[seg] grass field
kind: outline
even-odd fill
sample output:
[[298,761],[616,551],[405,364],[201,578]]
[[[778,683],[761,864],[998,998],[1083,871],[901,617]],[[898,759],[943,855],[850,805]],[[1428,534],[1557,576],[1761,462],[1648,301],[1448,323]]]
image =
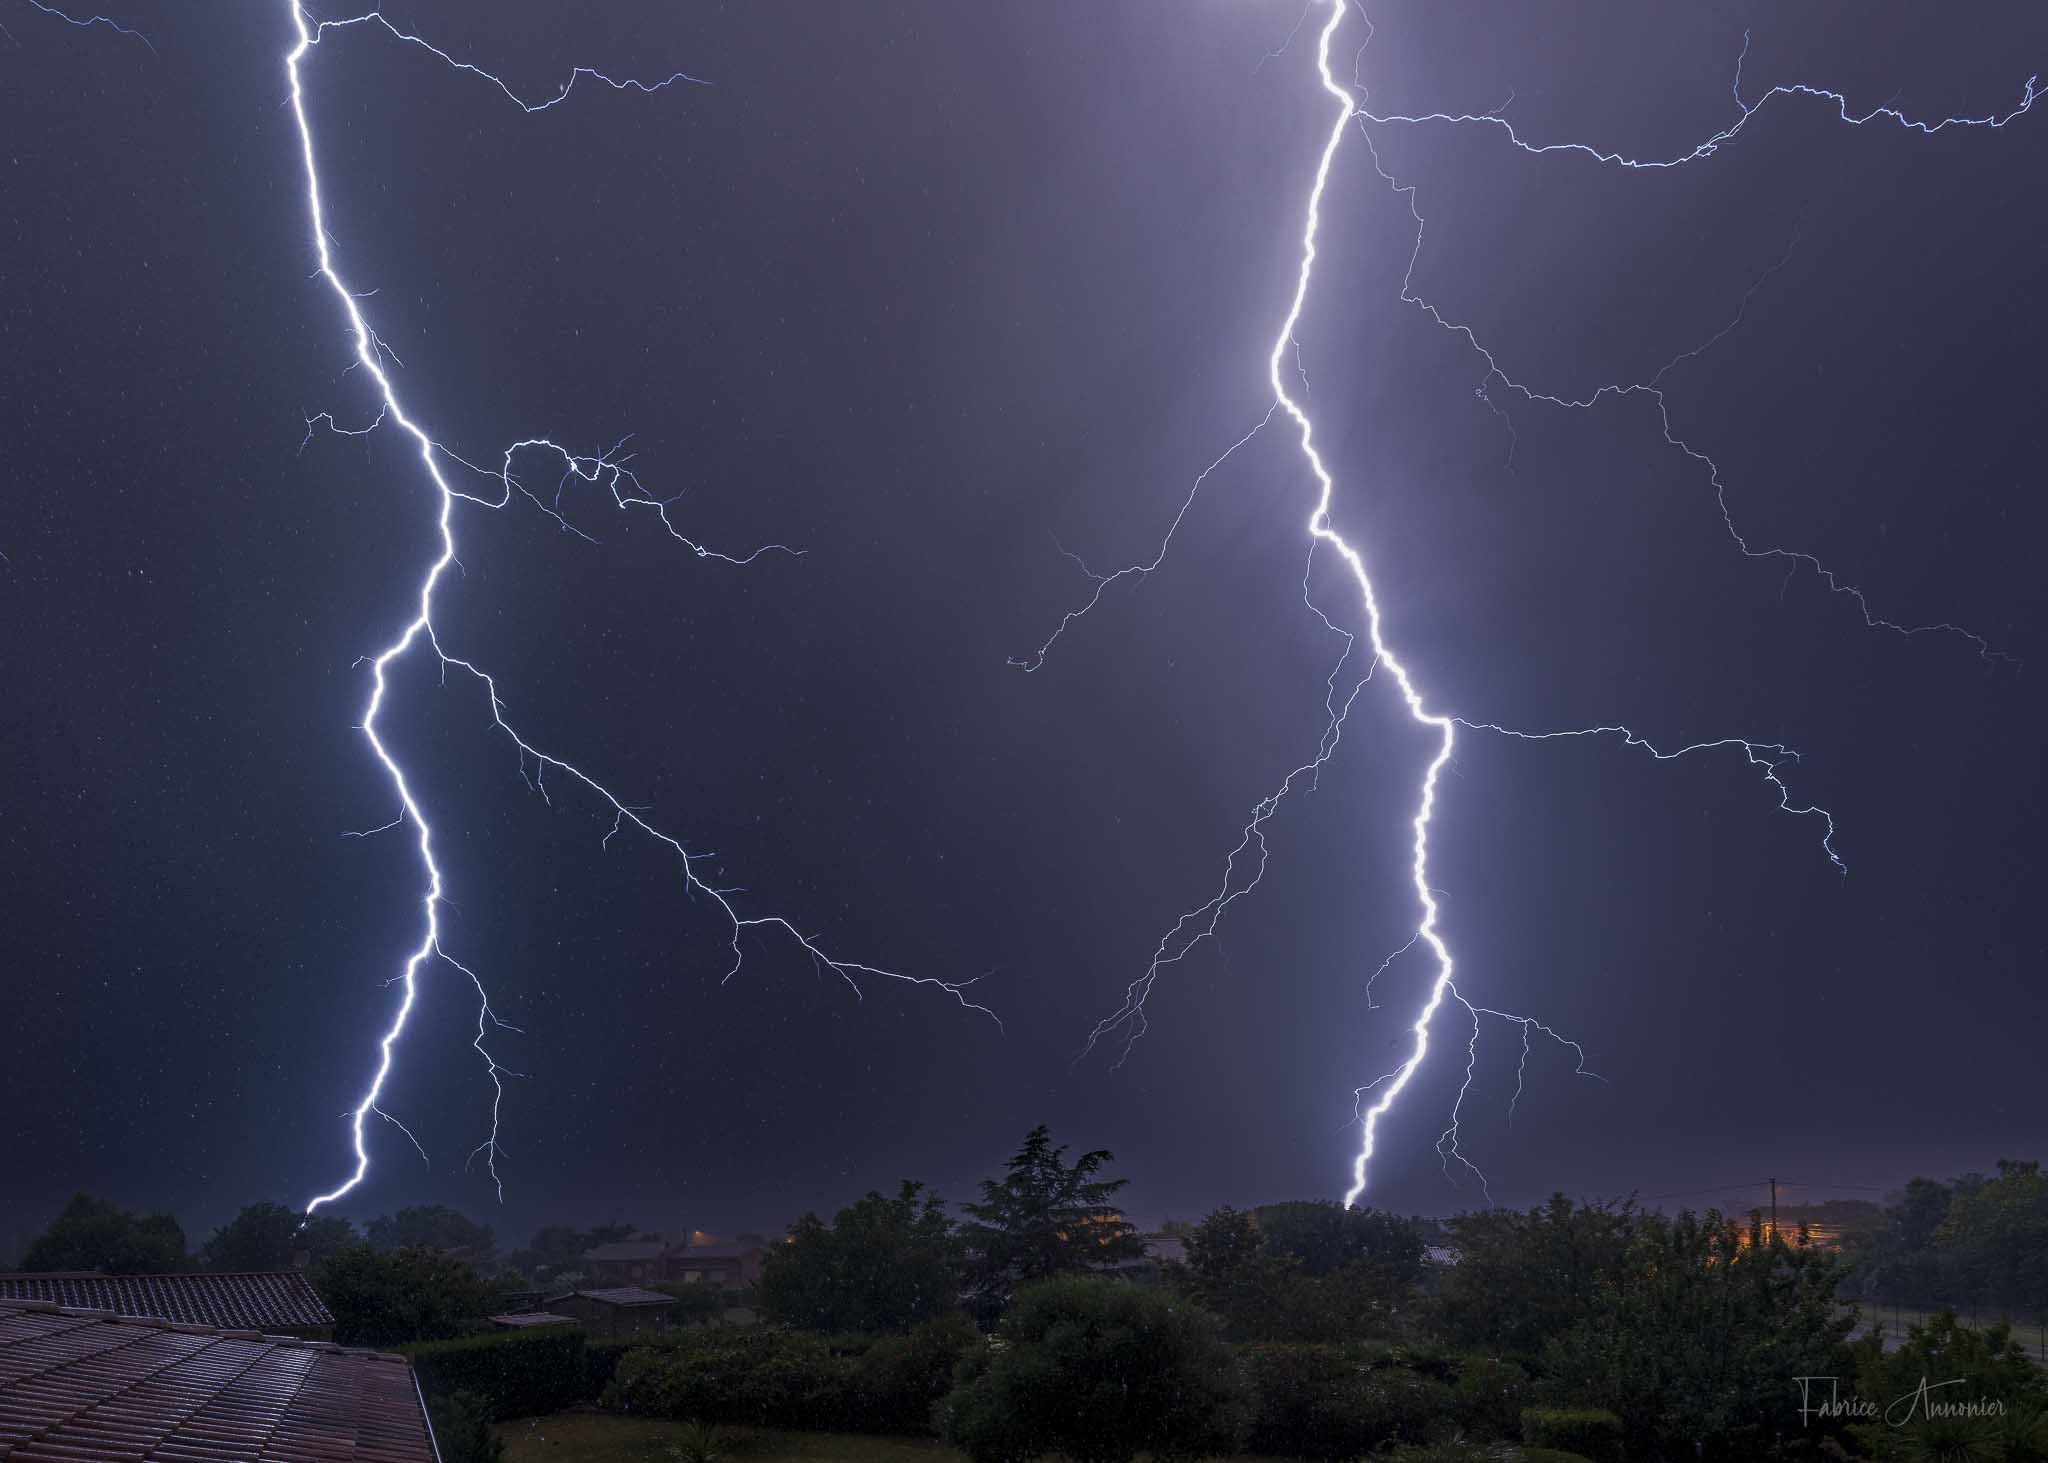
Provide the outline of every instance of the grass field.
[[[505,1423],[497,1431],[506,1444],[506,1463],[670,1463],[666,1448],[686,1432],[681,1424],[591,1412],[569,1412]],[[965,1463],[961,1454],[932,1440],[786,1431],[764,1428],[727,1430],[726,1451],[735,1463],[933,1463]],[[1246,1456],[1230,1463],[1278,1463]]]

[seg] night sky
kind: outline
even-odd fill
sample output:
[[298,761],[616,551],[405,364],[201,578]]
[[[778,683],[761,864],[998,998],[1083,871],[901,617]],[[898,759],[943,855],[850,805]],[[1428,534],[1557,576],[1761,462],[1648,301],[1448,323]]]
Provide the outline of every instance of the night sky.
[[[1157,574],[1123,581],[1027,675],[1026,657],[1089,592],[1093,567],[1148,560],[1192,483],[1269,405],[1264,359],[1294,285],[1303,204],[1331,114],[1296,3],[390,4],[392,20],[535,94],[575,66],[657,79],[679,68],[713,83],[649,96],[584,87],[529,117],[488,84],[367,27],[312,55],[306,90],[339,259],[413,413],[452,452],[494,464],[509,442],[541,435],[601,452],[625,435],[683,531],[724,549],[795,545],[746,567],[703,561],[598,490],[571,484],[564,533],[529,505],[457,515],[442,643],[496,673],[510,716],[699,850],[744,911],[785,913],[838,956],[963,980],[1007,1028],[938,993],[868,980],[862,1001],[783,938],[754,941],[725,985],[724,924],[646,839],[563,783],[533,794],[474,682],[402,662],[384,723],[438,838],[451,904],[444,939],[525,1035],[504,1034],[503,1206],[462,1156],[488,1131],[473,990],[431,967],[384,1105],[355,1218],[445,1200],[519,1236],[544,1219],[723,1231],[783,1223],[909,1175],[954,1198],[994,1171],[1028,1126],[1115,1151],[1140,1215],[1343,1193],[1355,1088],[1395,1065],[1428,963],[1399,961],[1366,1002],[1364,980],[1414,926],[1407,819],[1432,744],[1381,679],[1366,688],[1318,785],[1268,823],[1265,882],[1165,976],[1121,1068],[1112,1048],[1072,1063],[1160,935],[1212,892],[1253,805],[1314,752],[1339,639],[1301,603],[1312,484],[1292,437],[1264,430],[1211,475]],[[1432,866],[1462,989],[1583,1042],[1595,1083],[1539,1040],[1509,1123],[1520,1044],[1491,1023],[1465,1108],[1463,1148],[1503,1201],[1718,1190],[1769,1175],[1860,1192],[2040,1155],[2042,725],[2048,725],[2040,343],[2048,107],[1998,130],[1845,126],[1828,102],[1781,96],[1715,156],[1677,170],[1520,153],[1488,125],[1371,125],[1344,143],[1325,201],[1321,259],[1298,338],[1341,527],[1370,556],[1388,631],[1434,704],[1474,720],[1544,730],[1624,721],[1661,745],[1737,736],[1796,746],[1793,801],[1831,809],[1846,878],[1735,750],[1662,764],[1611,739],[1535,745],[1464,735],[1440,802]],[[333,1187],[348,1173],[347,1127],[418,932],[421,870],[356,729],[373,655],[405,621],[435,550],[435,502],[407,442],[393,432],[305,438],[307,416],[375,414],[340,311],[317,279],[283,63],[285,3],[124,4],[131,37],[0,0],[0,1255],[78,1188],[179,1214],[195,1238],[244,1203]],[[1796,80],[1914,117],[2008,113],[2048,49],[2039,7],[1377,7],[1359,74],[1376,112],[1507,112],[1524,138],[1671,157],[1728,125],[1745,27],[1744,95]],[[1447,1213],[1481,1200],[1438,1156],[1470,1023],[1455,1006],[1382,1136],[1370,1203]],[[1664,441],[1654,400],[1609,397],[1587,411],[1532,405],[1477,352],[1533,390],[1583,398],[1741,324],[1661,382],[1754,546],[1809,551],[1862,589],[1875,616],[1957,623],[2025,664],[1987,661],[1966,638],[1867,628],[1857,604],[1793,561],[1745,559],[1722,524],[1706,467]],[[1359,607],[1320,560],[1315,597],[1347,629]]]

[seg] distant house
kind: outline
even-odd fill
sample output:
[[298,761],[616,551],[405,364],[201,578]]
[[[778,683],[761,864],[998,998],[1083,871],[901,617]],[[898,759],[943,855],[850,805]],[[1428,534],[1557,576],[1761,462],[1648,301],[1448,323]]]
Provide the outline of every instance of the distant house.
[[403,1358],[295,1338],[214,1329],[162,1320],[136,1320],[40,1302],[0,1299],[0,1457],[23,1460],[262,1459],[267,1463],[438,1463],[438,1452],[410,1366]]
[[758,1281],[765,1265],[766,1247],[758,1243],[739,1243],[728,1245],[698,1245],[673,1248],[663,1256],[663,1281],[674,1284],[709,1285],[728,1290],[747,1289]]
[[736,1244],[718,1244],[699,1231],[677,1238],[650,1236],[596,1247],[585,1254],[580,1264],[593,1283],[604,1287],[703,1284],[727,1290],[747,1289],[760,1278],[768,1250],[759,1236],[742,1235]]
[[37,1272],[0,1275],[0,1300],[32,1301],[111,1313],[120,1317],[141,1318],[315,1340],[331,1339],[336,1322],[302,1271],[106,1275],[95,1272]]
[[576,1321],[589,1335],[609,1338],[666,1332],[673,1326],[677,1301],[671,1296],[632,1286],[577,1291],[548,1299],[546,1309],[549,1313]]
[[599,1246],[587,1252],[583,1258],[584,1268],[591,1279],[606,1286],[645,1285],[661,1282],[665,1277],[663,1273],[663,1256],[672,1248],[668,1241],[657,1238],[618,1242]]

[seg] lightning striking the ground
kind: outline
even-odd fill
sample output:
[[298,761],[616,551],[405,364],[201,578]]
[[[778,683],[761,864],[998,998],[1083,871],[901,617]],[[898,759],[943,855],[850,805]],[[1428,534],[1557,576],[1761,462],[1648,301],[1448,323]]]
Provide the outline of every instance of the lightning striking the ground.
[[[1344,139],[1356,124],[1378,175],[1407,199],[1417,232],[1399,296],[1467,340],[1486,365],[1476,394],[1505,419],[1506,413],[1487,391],[1496,382],[1531,402],[1584,411],[1607,399],[1642,395],[1652,402],[1667,442],[1705,469],[1726,529],[1744,556],[1810,568],[1832,592],[1852,598],[1867,626],[1909,636],[1938,632],[1965,640],[1987,661],[2010,660],[1983,636],[1955,623],[1908,624],[1876,614],[1865,595],[1810,553],[1757,546],[1738,529],[1718,465],[1673,429],[1664,381],[1738,329],[1754,296],[1784,264],[1782,260],[1753,284],[1726,325],[1706,342],[1675,357],[1645,381],[1604,386],[1582,400],[1540,391],[1509,376],[1469,327],[1451,321],[1411,289],[1425,225],[1410,185],[1386,172],[1367,126],[1475,123],[1499,128],[1525,153],[1579,153],[1599,163],[1634,169],[1671,168],[1713,157],[1776,98],[1820,98],[1834,103],[1842,122],[1857,126],[1888,121],[1925,136],[1950,128],[2001,128],[2030,110],[2038,96],[2036,79],[2029,79],[2013,112],[1921,122],[1889,105],[1855,115],[1840,92],[1803,84],[1775,86],[1752,103],[1742,97],[1741,68],[1749,49],[1746,35],[1733,89],[1738,119],[1677,158],[1643,160],[1574,143],[1529,144],[1498,114],[1373,115],[1332,73],[1332,45],[1347,15],[1348,0],[1331,0],[1331,13],[1319,33],[1316,67],[1322,89],[1336,106],[1306,202],[1295,291],[1265,364],[1272,405],[1258,423],[1197,476],[1150,559],[1105,574],[1086,570],[1094,590],[1033,652],[1011,663],[1035,672],[1061,637],[1121,580],[1141,581],[1161,566],[1206,480],[1282,413],[1295,427],[1300,452],[1319,488],[1307,525],[1310,568],[1320,546],[1336,553],[1359,595],[1370,663],[1349,682],[1342,680],[1358,641],[1310,601],[1311,610],[1346,642],[1327,683],[1324,727],[1313,755],[1256,804],[1213,895],[1171,925],[1117,1010],[1090,1031],[1082,1055],[1113,1034],[1121,1034],[1120,1066],[1146,1028],[1145,1004],[1160,976],[1215,933],[1226,909],[1261,883],[1268,861],[1266,826],[1290,791],[1314,783],[1337,749],[1348,713],[1369,679],[1384,668],[1411,720],[1435,733],[1436,749],[1420,774],[1411,822],[1410,876],[1420,917],[1406,941],[1382,961],[1365,983],[1369,1010],[1373,983],[1419,944],[1435,967],[1420,1010],[1408,1028],[1408,1055],[1354,1093],[1354,1120],[1362,1135],[1344,1201],[1354,1206],[1366,1191],[1382,1122],[1427,1060],[1434,1018],[1447,998],[1463,1007],[1473,1022],[1465,1069],[1438,1150],[1448,1177],[1454,1161],[1476,1177],[1491,1203],[1485,1174],[1458,1148],[1463,1105],[1473,1083],[1482,1016],[1516,1024],[1523,1039],[1509,1121],[1524,1091],[1534,1031],[1548,1037],[1576,1056],[1575,1074],[1599,1080],[1582,1046],[1538,1019],[1475,1004],[1458,991],[1436,891],[1429,882],[1430,837],[1442,774],[1454,755],[1460,730],[1524,741],[1609,736],[1660,761],[1713,753],[1738,753],[1775,795],[1777,810],[1819,823],[1821,852],[1845,876],[1832,813],[1796,799],[1780,773],[1800,755],[1780,742],[1717,736],[1665,751],[1620,723],[1552,731],[1531,731],[1460,717],[1432,707],[1412,670],[1386,642],[1378,597],[1362,550],[1338,532],[1331,513],[1337,485],[1315,442],[1313,421],[1288,385],[1287,361],[1300,377],[1298,330],[1312,286],[1325,188]],[[1372,39],[1369,20],[1358,57]]]
[[[469,980],[479,1001],[475,1048],[493,1089],[488,1136],[473,1150],[503,1197],[497,1165],[505,1077],[521,1075],[499,1063],[485,1044],[495,1033],[518,1030],[495,1011],[482,976],[444,949],[441,913],[447,897],[444,871],[435,853],[434,832],[412,780],[379,731],[392,667],[417,650],[434,656],[444,683],[450,670],[464,673],[485,692],[490,727],[513,745],[521,775],[545,797],[550,773],[591,795],[613,815],[603,843],[629,828],[673,855],[686,894],[706,900],[729,931],[730,962],[721,979],[729,980],[741,970],[749,935],[785,936],[819,971],[836,975],[859,996],[863,977],[933,987],[969,1010],[997,1021],[994,1012],[968,998],[968,981],[913,976],[829,954],[819,940],[781,914],[745,914],[733,901],[736,891],[712,885],[698,869],[710,855],[694,852],[581,767],[532,744],[513,727],[494,675],[443,645],[434,625],[435,592],[456,558],[455,517],[458,502],[498,511],[522,497],[564,531],[589,539],[565,514],[563,495],[575,482],[604,487],[618,510],[644,509],[697,558],[744,566],[769,553],[796,551],[770,544],[738,555],[714,550],[684,534],[668,516],[671,503],[643,489],[621,444],[597,456],[577,453],[543,437],[512,443],[496,468],[481,467],[448,450],[405,410],[385,360],[397,360],[372,329],[361,304],[374,292],[356,292],[343,279],[326,211],[303,73],[308,57],[335,32],[376,27],[401,43],[423,48],[453,69],[495,87],[527,114],[544,112],[564,102],[580,80],[644,94],[706,83],[679,71],[658,82],[616,78],[578,66],[553,95],[537,101],[522,97],[498,77],[398,28],[378,12],[316,23],[296,0],[285,0],[297,42],[283,59],[303,161],[307,218],[317,271],[340,307],[353,343],[353,368],[366,372],[381,399],[377,415],[364,426],[343,428],[326,412],[307,419],[308,441],[319,427],[350,436],[395,429],[408,438],[437,502],[438,552],[423,571],[411,613],[394,639],[366,660],[372,685],[359,726],[399,805],[392,820],[365,835],[410,825],[426,883],[421,902],[422,933],[389,985],[400,987],[396,1010],[379,1040],[373,1072],[349,1118],[354,1167],[341,1183],[308,1201],[307,1212],[343,1198],[363,1181],[372,1166],[366,1128],[373,1117],[401,1125],[380,1104],[425,972],[435,961]],[[528,487],[514,466],[535,456],[558,461],[563,472],[549,499]],[[496,485],[489,490],[465,491],[472,475]]]

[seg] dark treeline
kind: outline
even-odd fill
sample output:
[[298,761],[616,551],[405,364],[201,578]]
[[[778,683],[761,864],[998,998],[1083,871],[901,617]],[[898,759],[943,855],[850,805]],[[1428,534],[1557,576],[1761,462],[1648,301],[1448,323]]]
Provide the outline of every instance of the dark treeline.
[[[253,1204],[188,1255],[176,1221],[77,1198],[26,1257],[43,1269],[309,1268],[347,1343],[420,1344],[421,1376],[480,1418],[531,1415],[586,1401],[693,1422],[939,1434],[977,1460],[1218,1456],[1243,1447],[1266,1455],[1459,1463],[1512,1456],[1530,1460],[1796,1460],[1949,1457],[2035,1463],[2048,1459],[2048,1379],[2003,1325],[1972,1329],[1940,1314],[1888,1352],[1853,1300],[1969,1297],[2022,1314],[2048,1300],[2048,1184],[2034,1163],[2001,1162],[1996,1177],[1913,1182],[1895,1203],[1843,1212],[1838,1247],[1756,1217],[1648,1212],[1627,1201],[1465,1213],[1438,1224],[1319,1200],[1220,1209],[1151,1243],[1120,1212],[1109,1152],[1068,1155],[1041,1126],[958,1211],[915,1181],[872,1192],[827,1218],[807,1213],[770,1249],[757,1290],[682,1310],[679,1321],[714,1321],[743,1299],[762,1324],[685,1326],[651,1342],[588,1343],[580,1334],[486,1336],[482,1318],[519,1288],[575,1285],[588,1250],[635,1233],[631,1225],[543,1229],[524,1249],[500,1253],[490,1228],[437,1205],[404,1210],[366,1226]],[[1932,1377],[1948,1399],[1996,1402],[1982,1417],[1890,1420],[1809,1409],[1801,1377],[1885,1408]]]

